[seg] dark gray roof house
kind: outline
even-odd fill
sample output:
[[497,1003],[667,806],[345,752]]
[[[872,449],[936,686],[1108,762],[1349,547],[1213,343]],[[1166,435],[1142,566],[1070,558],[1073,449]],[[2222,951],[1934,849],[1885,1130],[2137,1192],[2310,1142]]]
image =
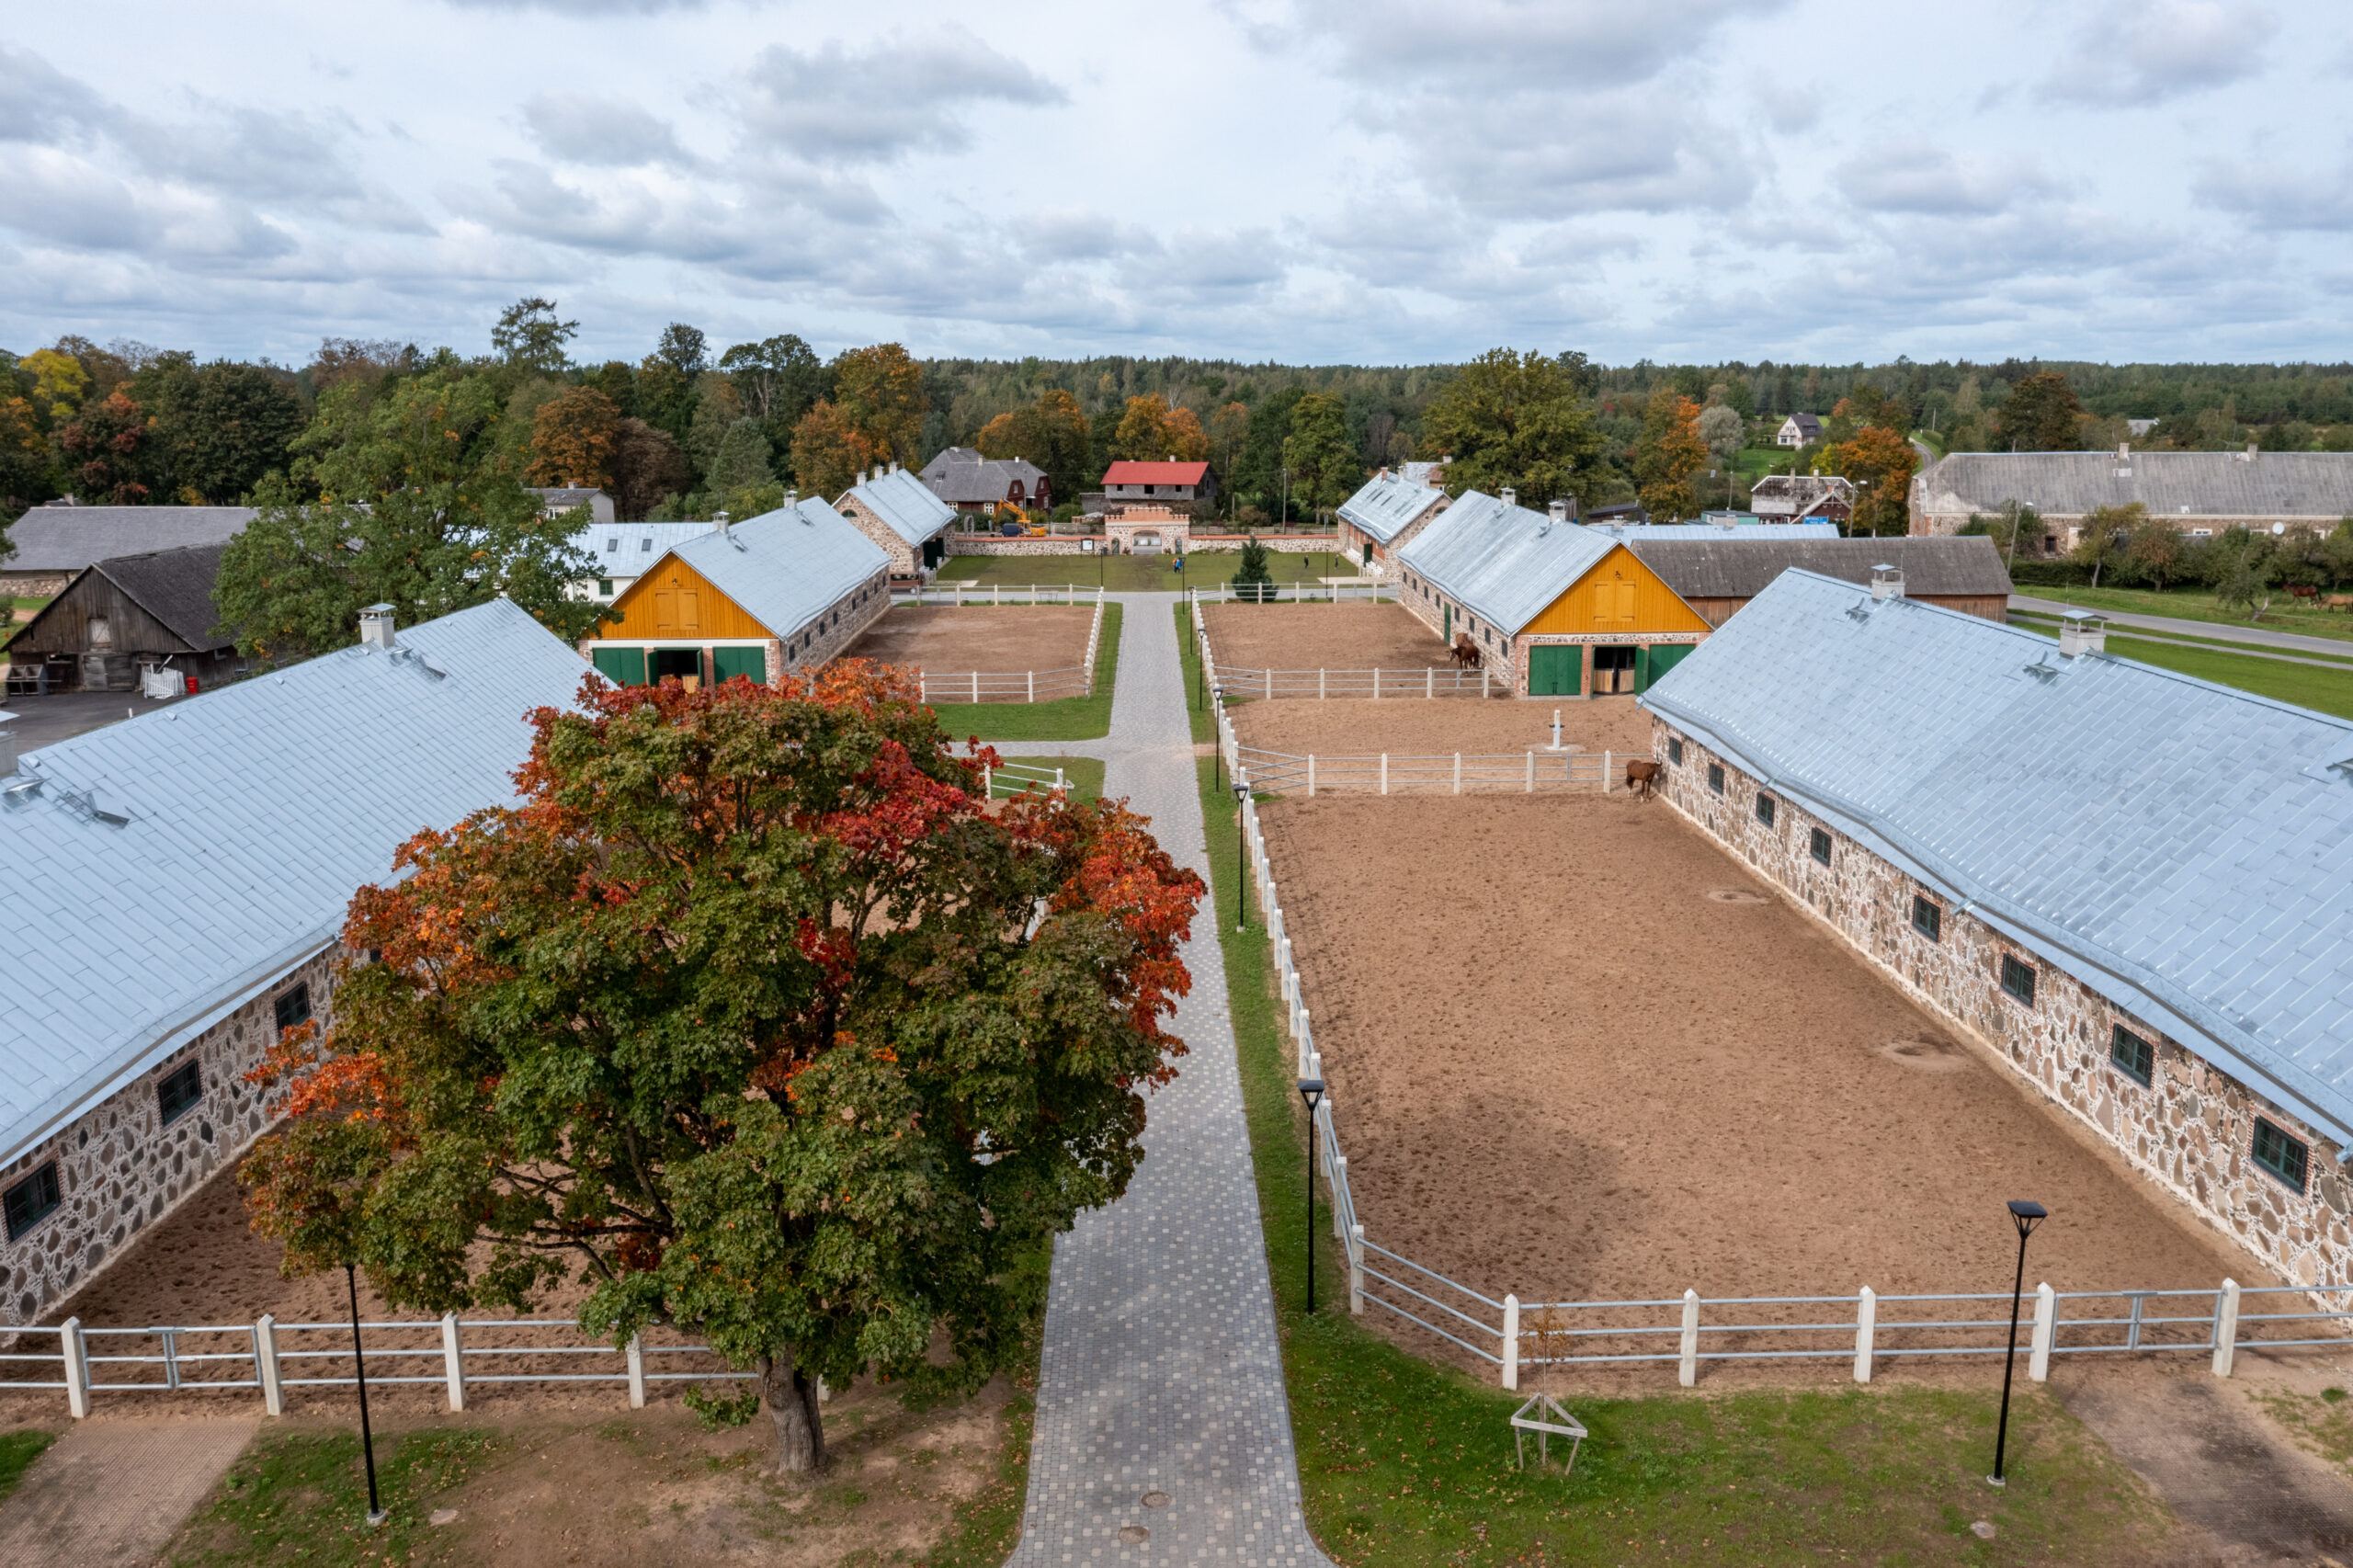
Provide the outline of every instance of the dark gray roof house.
[[160,506],[48,506],[28,510],[7,530],[11,551],[0,566],[0,585],[13,593],[41,597],[60,593],[73,574],[100,561],[160,551],[222,544],[241,531],[257,513],[252,507]]
[[141,553],[98,562],[78,573],[7,644],[11,669],[45,669],[49,689],[132,689],[134,664],[142,662],[163,665],[208,687],[227,676],[234,665],[234,639],[221,635],[213,589],[226,546],[216,544]]
[[2112,451],[2032,453],[1953,453],[1927,467],[1913,480],[1908,500],[1912,533],[1949,535],[1966,526],[1973,516],[1995,514],[2013,500],[2033,506],[2067,549],[2082,518],[2096,509],[2141,504],[2151,517],[2165,517],[2192,534],[2241,527],[2268,528],[2273,522],[2330,528],[2353,512],[2353,452],[2265,452],[2251,445],[2243,451],[2133,451],[2128,442]]
[[986,459],[975,449],[952,447],[941,450],[916,476],[940,499],[961,509],[979,508],[1008,500],[1026,508],[1050,501],[1051,483],[1043,470],[1023,459],[1006,460]]

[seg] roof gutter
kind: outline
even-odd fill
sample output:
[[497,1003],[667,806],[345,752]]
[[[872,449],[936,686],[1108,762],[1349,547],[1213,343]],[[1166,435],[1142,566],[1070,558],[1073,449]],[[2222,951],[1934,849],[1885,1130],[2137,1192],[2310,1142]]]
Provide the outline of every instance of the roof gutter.
[[2325,1107],[2263,1061],[2270,1052],[2259,1040],[2144,966],[2083,943],[2079,938],[1977,884],[1939,855],[1889,824],[1879,812],[1816,789],[1790,783],[1754,759],[1760,754],[1733,726],[1699,716],[1671,701],[1656,701],[1654,692],[1641,699],[1654,712],[1667,717],[1751,773],[1836,824],[1916,880],[1959,900],[1958,912],[1972,914],[2004,936],[2043,953],[2071,976],[2109,998],[2145,1014],[2177,1039],[2194,1040],[2212,1058],[2290,1107],[2337,1142],[2340,1161],[2353,1153],[2353,1107]]

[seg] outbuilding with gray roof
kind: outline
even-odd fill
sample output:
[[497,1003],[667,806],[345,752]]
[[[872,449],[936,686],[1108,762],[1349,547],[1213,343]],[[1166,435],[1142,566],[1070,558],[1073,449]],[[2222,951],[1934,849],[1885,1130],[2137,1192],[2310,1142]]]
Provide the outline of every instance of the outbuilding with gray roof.
[[101,560],[167,550],[225,544],[258,514],[252,507],[166,506],[97,506],[50,505],[30,509],[7,528],[8,556],[0,564],[0,588],[13,595],[49,597],[60,593],[74,574]]
[[1431,520],[1451,503],[1443,488],[1382,470],[1356,492],[1336,511],[1343,549],[1369,577],[1391,576],[1396,554]]

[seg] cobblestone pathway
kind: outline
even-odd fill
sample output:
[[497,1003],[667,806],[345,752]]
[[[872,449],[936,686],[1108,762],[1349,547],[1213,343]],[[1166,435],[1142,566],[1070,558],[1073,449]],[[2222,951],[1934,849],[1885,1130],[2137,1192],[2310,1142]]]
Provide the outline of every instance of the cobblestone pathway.
[[[1151,1100],[1145,1160],[1126,1195],[1108,1210],[1084,1216],[1055,1250],[1024,1529],[1009,1568],[1099,1564],[1225,1564],[1232,1568],[1322,1568],[1325,1562],[1305,1530],[1215,921],[1204,912],[1186,956],[1195,983],[1173,1026],[1190,1045],[1176,1084]],[[1106,794],[1128,796],[1178,861],[1205,871],[1203,830],[1170,595],[1119,595],[1126,611],[1108,746]]]

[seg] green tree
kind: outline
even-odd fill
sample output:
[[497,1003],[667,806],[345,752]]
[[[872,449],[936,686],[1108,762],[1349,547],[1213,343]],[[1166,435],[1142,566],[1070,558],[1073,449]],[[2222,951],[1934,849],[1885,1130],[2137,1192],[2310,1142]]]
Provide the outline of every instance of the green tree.
[[2055,371],[2042,371],[2027,376],[2013,386],[1999,411],[1998,426],[2001,438],[2019,451],[2061,451],[2076,449],[2080,445],[2081,403],[2064,374]]
[[745,415],[743,400],[730,379],[716,371],[703,371],[695,380],[696,403],[685,446],[690,459],[706,471],[718,455],[721,443]]
[[2219,541],[2214,580],[2218,606],[2224,609],[2244,610],[2249,622],[2257,620],[2269,608],[2277,574],[2268,538],[2251,535],[2244,528],[2233,528]]
[[1434,398],[1424,416],[1423,455],[1427,458],[1452,457],[1446,472],[1447,487],[1458,494],[1472,488],[1494,494],[1507,486],[1516,490],[1522,504],[1539,507],[1560,496],[1588,498],[1590,466],[1603,447],[1582,385],[1588,368],[1582,354],[1553,357],[1495,347],[1461,368]]
[[56,433],[57,447],[73,492],[85,504],[136,505],[153,499],[156,453],[150,415],[119,387],[103,398],[85,404]]
[[1070,392],[1054,387],[1042,393],[1033,405],[995,416],[981,428],[973,445],[985,457],[999,460],[1026,459],[1046,472],[1053,497],[1074,500],[1092,476],[1086,472],[1092,430],[1088,419]]
[[912,461],[928,403],[922,390],[922,369],[901,345],[892,343],[843,351],[833,363],[834,395],[814,404],[795,428],[791,450],[792,468],[802,488],[830,497],[849,487],[858,472],[892,460]]
[[1268,551],[1253,531],[1247,538],[1240,552],[1236,570],[1230,582],[1239,597],[1261,602],[1273,597],[1274,588]]
[[564,345],[577,335],[578,322],[559,320],[554,301],[535,296],[523,299],[504,310],[492,334],[493,349],[510,366],[522,370],[552,375],[562,373],[569,366]]
[[2132,575],[2162,592],[2185,574],[2188,562],[2179,526],[2166,518],[2147,517],[2144,508],[2143,517],[2132,528],[2123,563]]
[[1299,503],[1317,511],[1337,506],[1363,483],[1363,470],[1355,443],[1349,439],[1344,400],[1329,393],[1311,393],[1299,400],[1292,412],[1290,430],[1282,446],[1283,467],[1289,471],[1290,494]]
[[1670,521],[1692,516],[1698,510],[1691,482],[1704,465],[1707,451],[1699,428],[1699,406],[1690,399],[1675,392],[1662,392],[1650,398],[1637,446],[1635,467],[1641,503],[1654,520]]
[[704,492],[738,517],[755,514],[737,511],[733,499],[742,493],[773,486],[780,501],[783,487],[775,480],[771,466],[771,450],[757,421],[747,416],[737,419],[722,437],[703,483]]
[[2149,521],[2145,505],[2136,502],[2125,506],[2097,508],[2086,517],[2070,558],[2075,563],[2092,567],[2092,587],[2097,588],[2102,574],[2120,570],[2131,561],[2134,535]]
[[746,413],[758,420],[773,449],[788,448],[794,425],[831,387],[826,370],[808,344],[796,335],[786,332],[755,343],[734,344],[721,356],[718,367],[731,377]]
[[589,1286],[578,1321],[618,1346],[649,1324],[678,1324],[759,1378],[786,1472],[822,1468],[825,1444],[815,1385],[873,1372],[925,1387],[973,1387],[1017,1354],[1041,1304],[1052,1237],[1123,1191],[1142,1157],[1147,1092],[1172,1080],[1183,1045],[1161,1027],[1189,983],[1178,949],[1202,891],[1120,803],[1030,795],[994,806],[980,798],[979,760],[960,758],[904,675],[856,663],[776,688],[737,679],[708,691],[586,685],[578,712],[540,709],[517,807],[482,812],[451,832],[420,834],[395,859],[404,879],[355,897],[345,938],[381,959],[344,970],[331,1036],[279,1049],[267,1069],[293,1076],[290,1122],[265,1140],[244,1169],[255,1228],[288,1241],[288,1268],[313,1267],[347,1244],[387,1300],[417,1312],[520,1309],[569,1277]]

